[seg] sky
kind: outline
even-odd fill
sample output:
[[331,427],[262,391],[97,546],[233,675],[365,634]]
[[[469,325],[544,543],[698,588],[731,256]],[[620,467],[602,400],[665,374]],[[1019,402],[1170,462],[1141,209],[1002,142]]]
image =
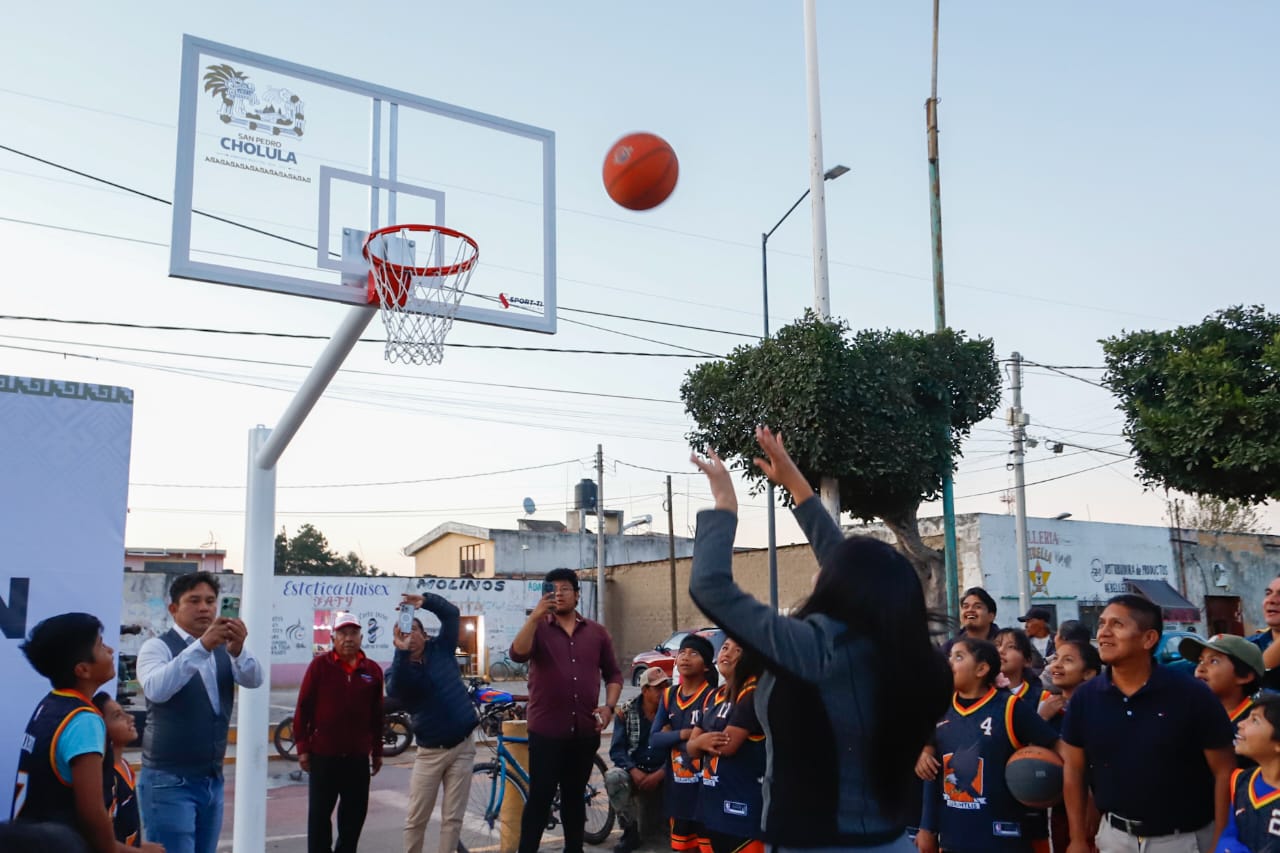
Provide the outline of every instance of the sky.
[[[401,548],[446,520],[511,529],[530,496],[539,519],[561,519],[603,445],[605,503],[665,533],[665,472],[673,472],[675,533],[688,536],[710,493],[689,466],[679,382],[700,360],[750,342],[761,326],[760,238],[809,185],[802,3],[748,0],[732,3],[387,3],[370,16],[334,2],[277,2],[235,12],[196,4],[70,2],[54,27],[40,7],[10,9],[0,61],[0,145],[160,197],[173,198],[180,51],[186,33],[555,131],[559,294],[562,311],[556,336],[458,323],[450,343],[632,354],[450,348],[438,367],[387,365],[379,343],[359,343],[278,464],[277,529],[314,523],[335,548],[398,575],[413,571]],[[1192,323],[1227,305],[1274,303],[1274,143],[1280,122],[1270,104],[1280,65],[1274,48],[1280,9],[1269,2],[1011,4],[943,1],[940,45],[940,138],[948,320],[953,327],[1069,375],[1029,366],[1022,399],[1040,446],[1027,452],[1029,515],[1162,525],[1165,500],[1135,480],[1114,398],[1098,385],[1105,336]],[[220,547],[241,568],[248,430],[275,424],[348,306],[168,277],[169,207],[0,149],[0,249],[8,261],[0,303],[0,372],[125,386],[135,390],[128,547]],[[852,171],[826,185],[831,311],[857,329],[933,327],[924,101],[928,97],[931,2],[858,3],[817,2],[824,161]],[[613,205],[600,182],[603,155],[618,137],[640,129],[664,136],[680,156],[680,183],[667,203],[642,214]],[[996,417],[975,427],[956,476],[957,512],[1008,512],[1008,392]],[[813,302],[811,209],[802,204],[769,240],[770,325],[776,330]],[[504,268],[484,261],[526,245],[499,226],[476,236],[487,247],[471,288],[499,291]],[[739,546],[765,544],[764,497],[743,495]],[[262,217],[312,222],[316,214],[268,203]],[[779,542],[802,538],[786,512],[779,513]],[[301,340],[219,333],[215,330],[291,333]],[[124,328],[121,324],[198,328],[206,331]]]

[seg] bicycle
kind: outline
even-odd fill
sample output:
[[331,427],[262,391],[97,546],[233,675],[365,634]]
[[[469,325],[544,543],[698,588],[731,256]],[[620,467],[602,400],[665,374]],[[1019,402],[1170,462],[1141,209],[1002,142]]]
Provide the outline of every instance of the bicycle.
[[[402,754],[414,740],[409,715],[402,710],[392,709],[384,712],[383,733],[383,755],[388,757]],[[275,726],[273,741],[276,750],[286,760],[297,761],[296,745],[293,730],[294,715],[288,715]]]
[[[495,760],[477,763],[474,768],[467,806],[468,824],[487,827],[490,834],[488,841],[495,850],[504,826],[510,837],[520,837],[520,812],[516,813],[513,821],[504,823],[501,812],[509,783],[519,796],[522,804],[527,801],[530,778],[527,771],[507,748],[508,743],[528,744],[528,739],[504,735],[499,727],[495,735],[496,743],[491,746]],[[609,802],[604,782],[606,767],[599,755],[593,757],[592,769],[584,795],[586,808],[585,843],[600,845],[611,833],[615,819],[614,810]],[[553,829],[560,824],[560,796],[557,792],[548,820],[547,829]]]
[[514,661],[510,659],[509,655],[504,655],[503,659],[490,664],[489,675],[491,681],[523,680],[528,678],[528,664]]

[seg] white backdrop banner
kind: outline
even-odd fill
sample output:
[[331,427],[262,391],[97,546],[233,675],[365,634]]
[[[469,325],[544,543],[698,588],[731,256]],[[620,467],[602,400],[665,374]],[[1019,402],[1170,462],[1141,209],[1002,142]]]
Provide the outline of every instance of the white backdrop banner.
[[0,375],[0,439],[5,457],[0,483],[0,662],[6,700],[0,703],[0,819],[8,819],[22,734],[35,705],[51,686],[31,668],[18,645],[40,620],[62,612],[83,611],[96,615],[104,624],[104,640],[114,648],[118,643],[122,600],[123,557],[131,437],[133,392],[127,388]]

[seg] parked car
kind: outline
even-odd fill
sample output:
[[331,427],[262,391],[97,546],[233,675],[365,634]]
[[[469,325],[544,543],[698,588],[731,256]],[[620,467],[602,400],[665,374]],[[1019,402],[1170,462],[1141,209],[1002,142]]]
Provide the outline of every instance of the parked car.
[[[656,645],[652,651],[641,652],[633,658],[631,674],[631,682],[633,686],[639,686],[641,677],[647,668],[656,666],[662,669],[669,677],[673,676],[676,653],[682,640],[688,635],[689,631],[677,631],[665,640]],[[716,630],[712,628],[694,629],[700,633]]]
[[1183,639],[1188,637],[1203,641],[1205,638],[1195,632],[1175,630],[1170,630],[1163,633],[1156,647],[1156,660],[1158,664],[1192,675],[1197,665],[1197,661],[1184,659],[1179,652],[1178,648]]

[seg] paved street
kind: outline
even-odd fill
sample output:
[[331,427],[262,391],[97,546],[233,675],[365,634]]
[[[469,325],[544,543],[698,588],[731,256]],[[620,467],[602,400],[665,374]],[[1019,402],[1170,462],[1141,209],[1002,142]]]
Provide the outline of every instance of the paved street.
[[[402,755],[388,759],[379,775],[372,780],[369,809],[360,846],[362,850],[389,851],[403,849],[402,828],[408,805],[408,793],[413,757],[412,747]],[[294,763],[274,760],[269,762],[266,851],[285,853],[306,853],[307,782]],[[479,821],[468,820],[463,829],[463,842],[470,851],[497,853],[496,831],[491,831]],[[235,771],[234,765],[227,765],[226,811],[219,853],[232,853]],[[292,712],[296,691],[272,689],[270,720],[274,722]],[[439,827],[439,803],[427,831],[424,853],[437,851]],[[552,851],[564,849],[559,828],[544,834],[542,849]],[[597,851],[611,851],[619,836],[617,828],[603,846],[586,848]],[[516,693],[525,691],[524,683],[510,682],[499,686]],[[607,729],[602,739],[601,754],[608,764],[607,751],[610,733]],[[626,686],[623,692],[624,699],[639,693],[637,688]],[[476,761],[486,761],[486,747],[480,746]]]

